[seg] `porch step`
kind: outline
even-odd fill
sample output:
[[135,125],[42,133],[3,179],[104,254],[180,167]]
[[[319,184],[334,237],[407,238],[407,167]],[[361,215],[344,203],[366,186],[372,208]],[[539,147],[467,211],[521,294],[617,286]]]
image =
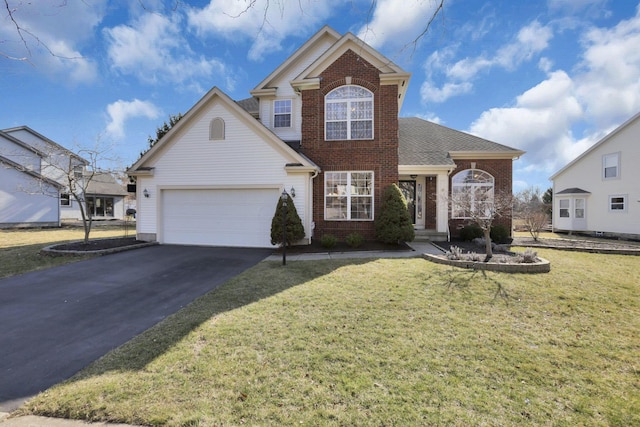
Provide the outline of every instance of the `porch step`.
[[447,241],[447,232],[439,232],[435,230],[429,229],[420,229],[415,231],[415,237],[414,241],[420,242],[423,241]]

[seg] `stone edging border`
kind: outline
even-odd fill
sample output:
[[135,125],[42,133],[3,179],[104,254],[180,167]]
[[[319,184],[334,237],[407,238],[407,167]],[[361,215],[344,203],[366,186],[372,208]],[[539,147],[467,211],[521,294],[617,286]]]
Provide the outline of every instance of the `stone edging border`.
[[448,260],[439,255],[423,254],[423,258],[429,261],[440,264],[454,266],[462,268],[480,270],[492,271],[510,273],[522,273],[531,274],[546,273],[550,272],[550,263],[548,260],[538,257],[541,262],[533,263],[526,263],[514,264],[487,262],[479,262],[459,260]]
[[142,242],[132,245],[99,250],[87,251],[64,250],[56,249],[54,248],[60,244],[48,246],[40,250],[40,254],[48,256],[62,256],[69,255],[73,256],[94,255],[106,255],[126,251],[145,247],[158,245],[158,242]]
[[560,250],[576,252],[580,252],[600,254],[619,255],[623,255],[640,256],[640,249],[605,248],[570,247],[558,246],[542,244],[538,244],[530,242],[525,243],[522,244],[514,242],[511,246],[516,246],[530,248],[536,248]]

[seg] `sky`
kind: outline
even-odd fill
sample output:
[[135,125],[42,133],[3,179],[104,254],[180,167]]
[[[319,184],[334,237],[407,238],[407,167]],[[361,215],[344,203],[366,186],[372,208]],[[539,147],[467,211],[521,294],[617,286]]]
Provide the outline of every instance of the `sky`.
[[[551,186],[550,176],[640,110],[640,2],[633,0],[445,0],[441,11],[436,0],[135,0],[2,0],[9,6],[0,8],[0,129],[26,125],[69,149],[108,147],[104,167],[127,168],[148,146],[147,140],[172,114],[185,113],[214,85],[236,100],[250,97],[249,92],[325,24],[343,34],[351,31],[412,75],[400,116],[416,116],[527,152],[514,163],[514,192],[537,186],[543,191]],[[427,29],[426,25],[437,10],[436,17]]]

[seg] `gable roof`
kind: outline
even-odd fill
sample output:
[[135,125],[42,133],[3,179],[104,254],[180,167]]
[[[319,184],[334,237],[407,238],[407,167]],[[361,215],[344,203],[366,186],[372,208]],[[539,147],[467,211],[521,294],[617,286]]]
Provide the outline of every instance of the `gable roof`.
[[276,80],[301,58],[318,44],[325,40],[334,42],[341,38],[339,33],[327,25],[325,25],[314,35],[291,55],[252,90],[249,92],[253,95],[257,95],[262,93],[265,91],[271,91],[275,90],[271,83]]
[[590,153],[599,147],[605,144],[624,129],[636,121],[640,119],[640,112],[639,112],[612,131],[599,141],[593,145],[558,171],[549,178],[550,180],[554,180],[554,179]]
[[32,146],[16,138],[4,130],[0,130],[0,137],[4,138],[9,141],[21,147],[33,152],[39,156],[44,158],[45,154],[43,152]]
[[399,165],[446,166],[454,170],[455,166],[454,158],[485,158],[514,159],[520,157],[525,152],[428,121],[414,117],[409,118],[399,118]]
[[296,89],[314,89],[319,87],[320,82],[319,78],[320,74],[346,52],[350,50],[377,68],[380,72],[380,84],[387,85],[397,84],[399,93],[398,100],[398,111],[400,111],[405,95],[411,75],[365,42],[349,32],[345,34],[295,78],[291,83]]
[[117,195],[125,196],[129,194],[118,184],[112,174],[105,172],[96,172],[87,185],[86,194]]
[[0,156],[0,162],[6,165],[10,168],[14,169],[20,172],[24,173],[55,187],[59,189],[65,186],[51,179],[44,176],[37,172],[25,168],[21,165],[1,155]]
[[307,169],[310,171],[320,170],[318,166],[307,158],[298,153],[289,146],[270,130],[252,116],[241,106],[226,95],[219,87],[214,87],[202,97],[164,136],[127,170],[127,174],[132,175],[148,175],[153,173],[146,163],[167,146],[171,144],[174,136],[182,130],[187,128],[198,113],[217,99],[234,114],[241,119],[244,124],[263,138],[263,140],[285,155],[290,160],[288,163],[296,165],[298,170]]
[[559,192],[555,193],[556,195],[567,194],[591,194],[591,193],[585,190],[575,187],[571,188],[568,188]]
[[[61,151],[70,156],[76,158],[86,165],[90,162],[75,153],[52,140],[25,125],[21,126],[4,129],[1,131],[12,136],[14,136],[10,134],[21,131],[25,131],[40,139],[56,149]],[[14,137],[26,145],[29,146],[38,151],[45,156],[49,154],[32,145],[29,141],[25,141],[18,138]]]

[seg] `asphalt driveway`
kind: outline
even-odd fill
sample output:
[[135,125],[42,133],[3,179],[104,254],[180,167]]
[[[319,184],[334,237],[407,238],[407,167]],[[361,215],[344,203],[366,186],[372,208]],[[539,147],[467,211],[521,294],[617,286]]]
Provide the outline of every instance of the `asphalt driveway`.
[[163,245],[128,251],[0,280],[0,412],[13,410],[27,398],[69,377],[93,361],[147,329],[192,301],[267,257],[271,251],[264,249],[196,247]]

